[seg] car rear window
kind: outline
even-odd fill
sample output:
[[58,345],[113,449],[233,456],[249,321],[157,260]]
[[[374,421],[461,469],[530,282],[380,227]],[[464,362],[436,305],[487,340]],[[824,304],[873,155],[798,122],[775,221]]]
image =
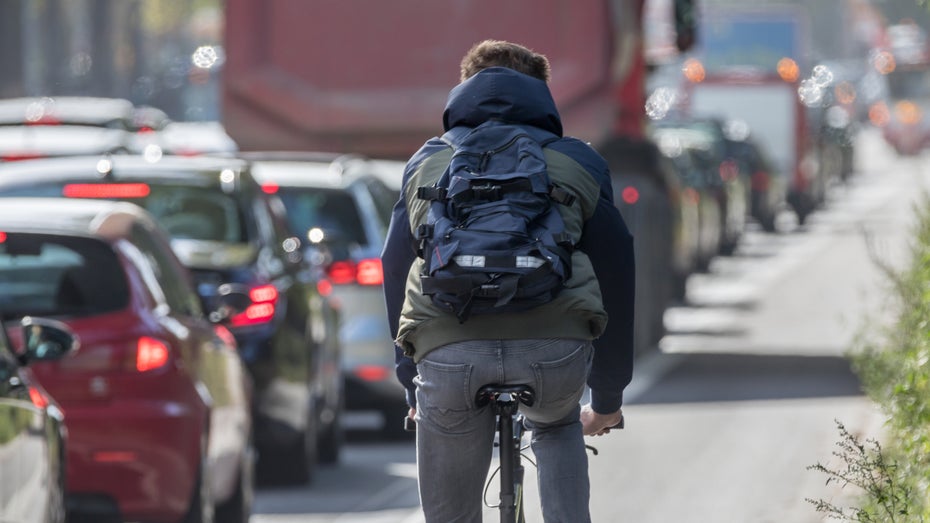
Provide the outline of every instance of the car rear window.
[[303,238],[308,230],[315,228],[322,229],[332,243],[362,247],[367,246],[368,241],[357,204],[349,192],[335,189],[311,188],[282,188],[277,194],[286,207],[288,224],[293,233]]
[[108,244],[93,238],[10,232],[0,244],[0,312],[6,319],[29,315],[66,316],[88,316],[120,310],[128,306],[129,294],[126,278],[116,254]]
[[247,231],[238,201],[233,197],[214,188],[160,184],[151,186],[151,191],[148,197],[133,201],[149,211],[172,238],[237,243],[247,242]]
[[125,200],[136,204],[148,210],[172,238],[235,243],[248,243],[248,229],[238,201],[234,196],[221,192],[218,188],[207,186],[194,186],[170,183],[144,184],[147,194],[143,196],[137,194],[131,197],[126,197],[128,185],[139,186],[138,181],[109,183],[74,183],[30,184],[0,190],[0,195],[18,197],[60,197],[67,193],[74,197]]

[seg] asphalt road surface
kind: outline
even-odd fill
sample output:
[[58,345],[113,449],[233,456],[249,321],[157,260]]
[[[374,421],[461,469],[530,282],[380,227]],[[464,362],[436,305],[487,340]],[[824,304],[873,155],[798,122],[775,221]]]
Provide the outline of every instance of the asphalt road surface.
[[[832,191],[829,204],[799,229],[786,220],[784,232],[770,234],[750,229],[735,255],[715,260],[709,273],[689,279],[688,302],[671,308],[666,315],[668,334],[655,352],[640,359],[624,405],[628,428],[588,441],[600,450],[589,459],[592,484],[591,514],[595,522],[678,523],[811,523],[825,521],[804,498],[824,498],[843,506],[855,492],[825,484],[825,477],[807,467],[818,462],[831,463],[838,438],[837,420],[860,437],[881,437],[882,414],[863,394],[844,356],[860,332],[883,317],[887,284],[876,262],[900,266],[905,258],[913,205],[930,178],[919,159],[897,158],[874,131],[862,135],[857,151],[857,175],[847,184]],[[349,442],[340,465],[321,469],[313,485],[297,488],[260,488],[252,523],[422,523],[418,508],[413,442],[382,442],[356,434]],[[542,521],[536,507],[538,499],[531,467],[528,471],[528,521]],[[487,509],[485,521],[497,521],[496,511]]]

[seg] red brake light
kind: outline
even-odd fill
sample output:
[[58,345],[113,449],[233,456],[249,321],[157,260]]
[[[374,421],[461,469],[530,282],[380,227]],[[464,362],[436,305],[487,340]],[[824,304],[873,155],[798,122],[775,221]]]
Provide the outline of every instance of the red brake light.
[[358,263],[357,268],[356,277],[359,284],[364,285],[381,285],[383,282],[383,272],[381,263],[381,259],[376,258],[362,260]]
[[261,186],[261,187],[263,191],[264,192],[268,194],[273,194],[277,193],[279,189],[279,185],[274,183],[266,183]]
[[143,198],[149,195],[150,191],[148,184],[142,183],[122,183],[120,184],[66,184],[63,188],[63,196],[70,198],[117,198],[121,199],[138,198]]
[[228,346],[233,349],[237,348],[237,343],[234,337],[230,331],[226,327],[222,325],[215,325],[214,330],[218,338],[219,338]]
[[7,238],[7,234],[4,232],[0,231],[0,243],[4,243],[5,242]]
[[247,307],[245,311],[235,315],[230,320],[231,326],[243,326],[269,322],[274,318],[278,293],[277,289],[272,285],[265,285],[253,288],[249,292],[249,297],[253,303]]
[[361,366],[354,369],[354,374],[364,381],[372,382],[379,381],[383,381],[389,377],[392,374],[390,370],[384,367],[378,366]]
[[278,296],[278,290],[272,285],[266,285],[253,288],[249,291],[249,296],[252,301],[256,303],[261,303],[274,302]]
[[163,367],[168,362],[169,356],[169,348],[163,341],[148,337],[141,337],[138,341],[137,345],[136,364],[136,371],[143,372]]
[[634,187],[630,186],[623,189],[621,196],[624,202],[631,205],[636,203],[639,198],[639,191]]
[[18,153],[16,154],[9,154],[0,156],[0,160],[8,162],[26,160],[41,158],[43,154],[37,153]]
[[48,398],[38,389],[35,387],[31,386],[27,388],[30,399],[34,405],[40,409],[44,409],[48,406],[50,402]]
[[317,289],[320,295],[325,297],[331,295],[333,290],[333,286],[332,282],[327,279],[323,278],[317,282]]
[[338,285],[351,283],[355,281],[355,265],[350,261],[337,261],[332,264],[327,271],[328,278],[333,284]]

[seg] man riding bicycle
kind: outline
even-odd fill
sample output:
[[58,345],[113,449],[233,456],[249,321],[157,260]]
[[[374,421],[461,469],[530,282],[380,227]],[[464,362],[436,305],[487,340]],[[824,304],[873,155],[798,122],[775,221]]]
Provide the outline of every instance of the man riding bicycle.
[[[545,132],[555,137],[543,147],[549,179],[575,197],[570,205],[557,205],[573,247],[569,279],[549,302],[521,311],[471,315],[465,320],[437,306],[422,290],[419,230],[427,223],[428,208],[417,189],[435,185],[451,162],[452,146],[441,138],[430,139],[407,163],[400,199],[395,206],[383,255],[385,297],[397,355],[397,376],[408,391],[409,416],[417,421],[417,459],[420,497],[427,523],[481,522],[482,490],[492,458],[495,420],[490,407],[475,405],[476,392],[485,384],[527,384],[536,392],[534,404],[520,407],[532,432],[532,449],[536,457],[542,510],[546,522],[589,522],[589,485],[584,435],[603,435],[621,420],[622,392],[632,379],[633,350],[634,259],[632,238],[615,205],[607,162],[585,142],[563,135],[560,118],[548,86],[550,67],[546,57],[517,44],[490,40],[475,45],[461,61],[461,83],[451,91],[443,116],[445,131],[468,131],[491,119],[521,126],[531,135]],[[583,406],[579,403],[587,384],[591,390],[591,402]]]

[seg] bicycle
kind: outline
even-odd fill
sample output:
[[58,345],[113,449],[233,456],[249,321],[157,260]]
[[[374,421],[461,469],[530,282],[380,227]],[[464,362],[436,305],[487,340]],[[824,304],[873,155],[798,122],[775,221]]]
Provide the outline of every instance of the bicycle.
[[[489,477],[485,487],[484,497],[486,506],[499,509],[501,523],[525,523],[525,516],[523,506],[523,484],[525,469],[522,463],[522,458],[526,458],[531,464],[536,465],[530,459],[521,453],[529,446],[524,447],[522,442],[525,429],[523,415],[519,413],[519,405],[532,406],[535,401],[535,391],[527,385],[488,384],[480,388],[476,395],[476,406],[481,407],[490,405],[497,418],[498,441],[494,444],[499,447],[499,465],[497,470]],[[492,505],[487,502],[487,495],[495,475],[500,472],[500,492],[498,505]],[[404,418],[404,428],[409,431],[416,431],[415,424],[408,416]],[[624,419],[621,414],[620,422],[609,428],[614,429],[624,429]],[[585,444],[586,448],[597,456],[598,452],[595,447]]]

